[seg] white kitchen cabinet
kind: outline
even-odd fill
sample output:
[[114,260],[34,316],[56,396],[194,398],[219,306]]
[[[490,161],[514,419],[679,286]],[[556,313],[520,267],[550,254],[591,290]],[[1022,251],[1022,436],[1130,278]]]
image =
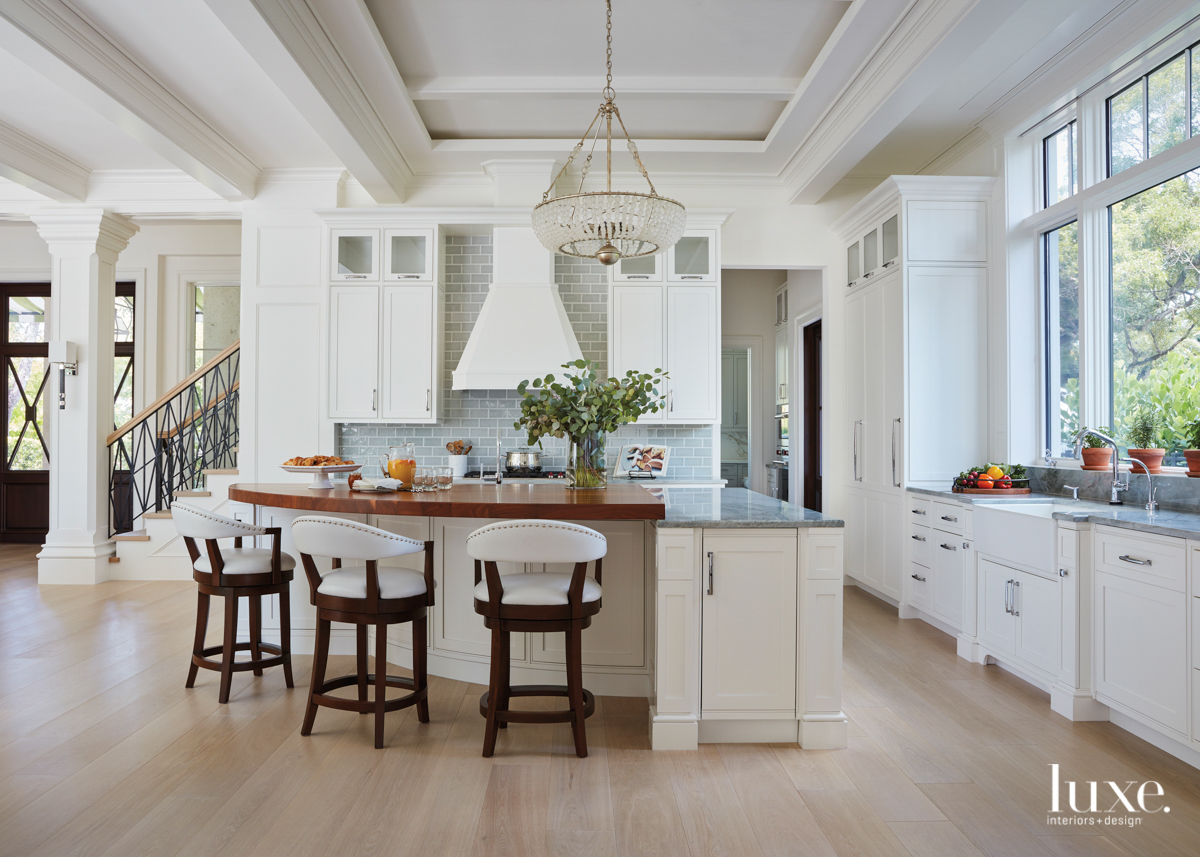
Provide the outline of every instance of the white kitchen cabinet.
[[844,522],[844,573],[852,579],[866,580],[866,545],[865,512],[866,494],[860,490],[852,489],[846,493],[842,515]]
[[379,357],[379,311],[380,291],[378,286],[333,286],[330,290],[331,331],[329,388],[330,396],[330,418],[335,419],[372,419],[378,417]]
[[773,712],[793,716],[796,708],[797,540],[795,533],[777,535],[746,533],[728,535],[706,529],[703,540],[705,581],[702,598],[701,707],[704,712]]
[[748,353],[744,350],[721,353],[721,398],[722,402],[721,413],[721,427],[744,429],[748,427]]
[[978,639],[987,651],[1002,654],[1015,653],[1017,629],[1011,610],[1011,594],[1016,572],[1012,569],[981,557],[978,561],[979,599],[978,612],[979,620]]
[[331,263],[330,280],[335,281],[377,282],[380,278],[379,249],[380,241],[380,229],[332,229],[331,234]]
[[660,282],[664,280],[666,253],[661,253],[652,255],[620,259],[614,267],[612,274],[614,282]]
[[437,375],[439,363],[437,356],[441,349],[440,326],[429,322],[440,316],[437,305],[441,291],[431,285],[385,286],[383,290],[383,344],[381,385],[380,416],[386,419],[410,421],[428,421],[433,420],[440,391]]
[[384,281],[421,282],[433,283],[436,279],[434,267],[435,229],[388,229],[383,232],[384,248],[384,258],[383,277]]
[[961,537],[935,529],[932,533],[934,543],[931,548],[933,583],[931,606],[932,612],[956,628],[961,628],[962,622],[963,558],[965,551]]
[[908,602],[914,606],[927,611],[931,610],[932,598],[932,584],[930,580],[931,572],[930,568],[914,561],[909,563],[909,593]]
[[1109,572],[1097,571],[1094,576],[1095,691],[1097,699],[1179,734],[1186,734],[1188,727],[1188,615],[1187,594]]
[[788,367],[790,351],[789,342],[789,332],[787,326],[783,325],[776,330],[775,339],[775,387],[776,404],[788,404],[788,380],[789,376]]
[[667,253],[667,280],[678,282],[717,282],[718,272],[716,257],[717,234],[715,230],[687,230],[675,245]]
[[611,290],[610,310],[609,371],[613,377],[623,377],[627,371],[650,372],[665,367],[664,339],[665,335],[665,298],[663,289],[658,287],[614,285]]
[[779,327],[786,324],[789,319],[789,312],[788,301],[789,287],[786,282],[776,290],[776,317],[775,326]]
[[1060,668],[1061,586],[1057,579],[1053,580],[1022,572],[1016,576],[1012,598],[1014,615],[1017,620],[1014,653],[1017,659],[1056,676]]
[[899,493],[903,470],[903,330],[894,321],[903,316],[903,296],[900,278],[893,276],[877,281],[847,298],[845,345],[846,384],[844,392],[851,447],[850,465],[851,479],[861,487],[889,493]]

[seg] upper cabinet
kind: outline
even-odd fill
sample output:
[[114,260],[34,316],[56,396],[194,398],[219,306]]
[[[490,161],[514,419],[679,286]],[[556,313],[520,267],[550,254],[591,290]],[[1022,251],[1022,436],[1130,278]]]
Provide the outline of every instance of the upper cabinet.
[[664,279],[665,263],[665,254],[660,254],[620,259],[613,269],[613,280],[619,282],[660,282]]
[[911,199],[907,201],[908,262],[946,262],[981,263],[987,261],[986,202],[978,200],[933,200]]
[[687,230],[674,247],[667,251],[667,279],[673,281],[696,282],[716,282],[718,278],[716,263],[716,230]]
[[899,260],[899,214],[893,214],[885,218],[879,217],[868,224],[847,248],[847,286],[852,287],[863,285],[871,279],[889,271],[897,265]]
[[380,279],[379,251],[380,245],[380,231],[376,229],[333,229],[331,233],[332,244],[331,251],[331,267],[330,280],[337,281],[376,282]]
[[786,283],[776,291],[776,315],[775,324],[777,328],[787,323],[789,317],[788,298],[788,284]]
[[433,282],[435,278],[433,249],[435,238],[435,231],[430,229],[402,230],[390,229],[384,231],[384,257],[383,280],[388,281],[415,282]]

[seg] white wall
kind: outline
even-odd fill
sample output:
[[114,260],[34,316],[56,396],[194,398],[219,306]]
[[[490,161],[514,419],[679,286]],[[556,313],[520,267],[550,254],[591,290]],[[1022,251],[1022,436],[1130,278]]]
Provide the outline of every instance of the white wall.
[[752,357],[751,364],[757,371],[757,377],[752,377],[751,399],[752,427],[750,470],[751,490],[766,493],[765,463],[773,458],[774,445],[775,301],[776,290],[788,280],[788,272],[776,269],[722,269],[722,339],[727,344],[733,338],[752,340],[751,349],[757,349],[757,361]]

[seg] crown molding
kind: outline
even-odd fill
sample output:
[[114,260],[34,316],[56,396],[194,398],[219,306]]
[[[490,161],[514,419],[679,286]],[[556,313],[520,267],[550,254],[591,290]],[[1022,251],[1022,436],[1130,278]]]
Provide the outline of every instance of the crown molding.
[[892,208],[897,198],[902,197],[926,200],[949,200],[972,201],[990,198],[997,180],[992,177],[924,175],[896,175],[887,178],[829,226],[830,232],[849,240]]
[[0,122],[0,175],[24,186],[57,202],[83,202],[87,198],[89,170],[60,151],[6,123]]
[[11,0],[0,4],[0,45],[105,117],[123,131],[180,168],[227,200],[252,199],[260,168],[204,120],[79,11],[61,0]]

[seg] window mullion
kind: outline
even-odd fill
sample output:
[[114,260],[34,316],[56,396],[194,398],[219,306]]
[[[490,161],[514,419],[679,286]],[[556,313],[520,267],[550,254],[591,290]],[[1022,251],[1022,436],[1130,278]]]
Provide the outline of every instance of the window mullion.
[[1111,380],[1108,363],[1109,320],[1108,303],[1108,221],[1106,208],[1088,204],[1080,210],[1078,224],[1079,260],[1080,416],[1082,425],[1094,426],[1109,424],[1109,388]]

